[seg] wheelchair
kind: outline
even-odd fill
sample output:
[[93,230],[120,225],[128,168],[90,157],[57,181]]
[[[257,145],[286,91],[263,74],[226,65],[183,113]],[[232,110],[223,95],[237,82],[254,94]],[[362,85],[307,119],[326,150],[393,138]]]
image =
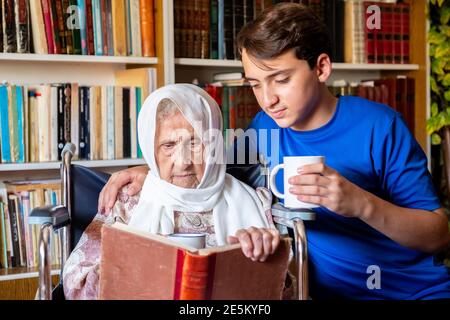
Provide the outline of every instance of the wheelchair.
[[[99,194],[111,175],[71,163],[75,150],[75,144],[67,143],[62,152],[62,161],[60,169],[61,177],[61,195],[62,201],[61,205],[34,208],[29,217],[29,224],[35,224],[40,225],[39,245],[39,274],[37,300],[64,300],[63,280],[62,276],[65,262],[69,256],[71,251],[75,247],[84,231],[94,218],[97,212],[91,208],[97,208]],[[310,221],[315,220],[315,213],[311,210],[300,209],[294,210],[283,207],[280,203],[274,203],[272,207],[272,217],[278,229],[294,238],[293,248],[296,265],[295,275],[297,280],[296,291],[296,299],[305,300],[309,299],[308,280],[308,249],[304,221]],[[261,187],[268,187],[268,166],[263,160],[259,164],[248,166],[234,166],[227,168],[227,172],[254,188]],[[53,232],[57,232],[61,240],[62,250],[60,265],[61,271],[58,285],[53,289],[51,277],[51,260],[50,240]]]

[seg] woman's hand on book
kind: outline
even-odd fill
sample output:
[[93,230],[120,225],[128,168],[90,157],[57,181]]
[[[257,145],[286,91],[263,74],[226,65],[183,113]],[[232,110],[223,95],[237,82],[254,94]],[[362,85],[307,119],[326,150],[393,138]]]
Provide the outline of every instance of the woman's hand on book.
[[240,243],[243,251],[244,255],[254,261],[264,262],[270,254],[273,254],[277,248],[280,242],[280,235],[277,229],[259,228],[252,227],[247,229],[241,229],[236,232],[235,236],[228,236],[228,243],[231,244]]
[[149,170],[148,166],[144,166],[139,166],[119,171],[114,173],[110,178],[107,183],[103,188],[99,196],[98,207],[98,212],[108,215],[116,202],[119,191],[121,189],[128,184],[128,190],[127,192],[129,196],[133,196],[140,192],[143,186],[146,177]]

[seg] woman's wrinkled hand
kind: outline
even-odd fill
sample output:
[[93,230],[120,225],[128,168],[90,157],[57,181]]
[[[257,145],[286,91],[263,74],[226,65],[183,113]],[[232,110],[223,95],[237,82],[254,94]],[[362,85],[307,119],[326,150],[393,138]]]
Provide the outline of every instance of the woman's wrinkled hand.
[[280,235],[277,229],[261,228],[252,227],[247,229],[241,229],[236,232],[235,236],[228,236],[228,243],[233,244],[240,243],[242,248],[244,255],[254,261],[264,262],[270,254],[273,254],[276,250],[280,242]]
[[104,214],[109,215],[117,199],[118,194],[120,189],[128,185],[128,190],[127,192],[129,196],[133,196],[140,192],[142,188],[149,169],[146,165],[131,168],[119,171],[113,174],[112,175],[105,186],[103,188],[99,196],[98,207],[98,212]]

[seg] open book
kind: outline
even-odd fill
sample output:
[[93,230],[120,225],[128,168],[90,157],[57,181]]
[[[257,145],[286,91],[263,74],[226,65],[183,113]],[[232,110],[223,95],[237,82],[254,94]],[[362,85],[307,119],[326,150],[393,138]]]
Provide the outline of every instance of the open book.
[[100,299],[114,300],[120,299],[193,300],[221,299],[232,300],[246,300],[250,299],[259,300],[274,300],[281,299],[287,272],[291,240],[287,238],[283,238],[276,252],[264,262],[253,262],[242,253],[240,244],[202,249],[195,249],[179,243],[165,237],[137,230],[129,226],[120,223],[116,223],[111,226],[103,226],[101,239],[102,247],[100,270]]

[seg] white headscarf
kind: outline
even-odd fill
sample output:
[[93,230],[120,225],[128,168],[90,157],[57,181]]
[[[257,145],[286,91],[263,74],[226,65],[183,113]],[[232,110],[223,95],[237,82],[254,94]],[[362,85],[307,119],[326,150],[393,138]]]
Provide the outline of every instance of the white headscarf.
[[[142,189],[139,202],[132,215],[129,225],[139,229],[153,233],[169,234],[174,232],[174,210],[185,212],[202,212],[213,211],[213,221],[218,245],[223,245],[227,243],[227,236],[234,235],[238,229],[253,227],[269,227],[262,204],[254,190],[250,187],[226,173],[225,154],[222,136],[222,118],[220,110],[216,102],[203,90],[195,85],[185,84],[175,84],[166,86],[155,91],[147,98],[140,112],[138,120],[138,137],[143,156],[150,169]],[[202,179],[197,188],[191,189],[178,187],[160,178],[154,154],[154,146],[156,130],[157,109],[162,99],[170,99],[190,124],[205,145],[205,171]],[[214,132],[220,132],[220,139],[214,136]]]

